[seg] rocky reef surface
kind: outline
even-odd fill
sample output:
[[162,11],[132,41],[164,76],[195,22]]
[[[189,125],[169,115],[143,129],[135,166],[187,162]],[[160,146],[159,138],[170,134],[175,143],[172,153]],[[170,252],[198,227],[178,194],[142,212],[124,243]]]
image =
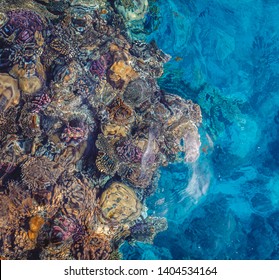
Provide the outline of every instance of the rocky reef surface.
[[173,162],[194,162],[199,158],[200,140],[198,128],[202,121],[200,106],[190,101],[160,89],[156,81],[163,73],[163,66],[170,58],[157,47],[155,42],[148,43],[130,38],[128,28],[143,18],[149,7],[147,1],[62,0],[18,1],[0,1],[0,201],[0,257],[6,259],[117,259],[122,258],[118,250],[123,241],[152,243],[157,233],[167,229],[167,219],[149,214],[145,201],[156,189],[159,177],[158,168]]

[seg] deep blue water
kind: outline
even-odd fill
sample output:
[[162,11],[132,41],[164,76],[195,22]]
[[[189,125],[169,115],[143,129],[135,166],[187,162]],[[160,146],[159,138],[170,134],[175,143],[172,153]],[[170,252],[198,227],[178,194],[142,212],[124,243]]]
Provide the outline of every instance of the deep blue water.
[[279,259],[279,105],[279,67],[278,63],[279,57],[279,1],[273,0],[157,0],[160,22],[157,29],[145,38],[150,42],[153,38],[162,50],[173,57],[165,66],[165,73],[159,81],[160,86],[167,91],[191,99],[200,105],[203,113],[203,124],[200,128],[202,139],[201,158],[194,164],[177,163],[161,169],[161,174],[158,190],[147,202],[151,214],[167,217],[169,225],[168,230],[157,235],[153,245],[138,243],[132,246],[126,243],[121,247],[125,259]]

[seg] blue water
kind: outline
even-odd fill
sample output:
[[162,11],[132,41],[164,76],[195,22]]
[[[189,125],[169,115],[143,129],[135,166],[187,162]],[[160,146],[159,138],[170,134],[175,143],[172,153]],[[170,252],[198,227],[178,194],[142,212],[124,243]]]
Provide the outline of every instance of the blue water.
[[162,50],[173,57],[165,66],[165,73],[159,81],[160,86],[167,91],[191,99],[200,105],[203,113],[203,124],[200,128],[202,139],[201,158],[193,164],[176,163],[162,169],[158,188],[155,193],[147,202],[150,214],[168,218],[169,230],[157,234],[153,245],[140,243],[133,245],[126,243],[121,247],[125,259],[279,259],[279,104],[279,50],[279,2],[275,0],[159,0],[155,2],[159,12],[156,19],[159,23],[150,34],[145,36],[147,41],[154,39]]

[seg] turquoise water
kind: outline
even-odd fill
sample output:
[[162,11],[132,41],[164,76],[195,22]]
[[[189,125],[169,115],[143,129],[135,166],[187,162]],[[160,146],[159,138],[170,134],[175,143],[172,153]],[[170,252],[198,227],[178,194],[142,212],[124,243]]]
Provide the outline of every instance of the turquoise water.
[[[122,250],[125,259],[279,259],[279,106],[278,59],[279,3],[275,0],[220,0],[216,1],[196,0],[157,0],[158,13],[156,18],[151,14],[148,22],[156,21],[157,25],[153,23],[154,30],[147,37],[148,42],[154,39],[162,50],[173,57],[165,66],[165,73],[159,81],[161,88],[197,102],[202,108],[203,124],[200,128],[202,139],[202,147],[201,156],[195,164],[176,163],[162,169],[158,190],[147,202],[151,214],[167,217],[169,224],[168,230],[157,235],[153,245],[140,243],[134,245],[124,244]],[[145,27],[150,28],[150,24]]]

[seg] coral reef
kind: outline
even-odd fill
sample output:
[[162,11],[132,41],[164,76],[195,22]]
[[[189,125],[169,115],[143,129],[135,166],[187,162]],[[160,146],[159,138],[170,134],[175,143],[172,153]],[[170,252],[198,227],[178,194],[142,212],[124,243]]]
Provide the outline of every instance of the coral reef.
[[152,243],[157,233],[167,229],[166,219],[148,215],[146,199],[156,188],[159,174],[158,167],[183,159],[187,162],[195,162],[199,156],[200,140],[198,128],[202,120],[199,106],[193,102],[165,92],[160,89],[155,80],[163,74],[163,64],[171,58],[162,52],[153,42],[149,44],[129,38],[125,23],[143,19],[148,9],[148,1],[142,1],[94,1],[20,1],[9,6],[9,1],[0,0],[0,180],[1,192],[0,197],[0,257],[11,259],[30,259],[36,257],[43,259],[117,259],[121,257],[118,249],[125,240]]

